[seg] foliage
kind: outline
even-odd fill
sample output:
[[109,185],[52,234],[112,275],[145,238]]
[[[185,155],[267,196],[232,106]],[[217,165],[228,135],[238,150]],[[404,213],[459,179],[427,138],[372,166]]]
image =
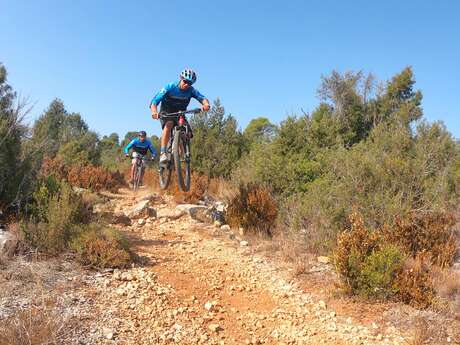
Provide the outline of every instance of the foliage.
[[105,228],[95,224],[91,224],[82,228],[79,233],[71,242],[70,247],[78,254],[78,259],[82,264],[97,268],[124,268],[129,266],[133,259],[133,255],[126,240],[120,232],[111,228]]
[[37,151],[40,157],[54,157],[58,154],[65,159],[68,164],[79,161],[85,163],[98,164],[100,157],[100,150],[98,146],[99,140],[96,134],[88,129],[88,125],[85,123],[80,114],[76,113],[68,113],[62,101],[58,99],[54,99],[51,103],[47,110],[43,113],[35,123],[32,130],[32,145]]
[[68,247],[68,243],[76,231],[76,225],[89,221],[90,213],[87,207],[83,202],[80,196],[74,193],[70,185],[64,182],[59,183],[50,178],[40,183],[37,190],[33,193],[33,203],[31,207],[31,218],[29,222],[22,224],[22,234],[26,242],[44,252],[55,254],[62,252]]
[[247,146],[251,147],[255,144],[265,143],[270,142],[274,139],[276,135],[277,127],[270,122],[268,118],[262,117],[257,117],[259,118],[252,119],[249,123],[245,129],[243,133],[244,140],[247,141]]
[[5,67],[0,63],[0,212],[15,203],[19,203],[24,198],[23,196],[27,191],[27,175],[30,169],[29,164],[23,149],[22,140],[28,129],[22,123],[22,119],[26,112],[24,108],[26,103],[20,101],[15,105],[17,98],[16,93],[7,82],[7,72]]
[[277,216],[278,209],[275,201],[267,189],[253,184],[244,185],[240,185],[237,193],[229,203],[228,207],[227,216],[228,223],[232,226],[239,227],[243,227],[245,230],[265,234],[271,234],[272,228]]
[[446,259],[440,253],[447,252],[446,256],[451,254],[450,232],[445,231],[453,221],[449,216],[442,214],[419,216],[410,223],[397,220],[392,230],[387,226],[381,229],[370,230],[366,227],[362,218],[358,213],[352,213],[349,218],[350,224],[348,229],[339,234],[336,247],[334,253],[337,272],[341,275],[344,285],[349,292],[360,295],[384,298],[394,297],[406,303],[421,307],[427,307],[434,302],[435,292],[434,277],[440,270],[435,268],[446,263]]
[[213,105],[210,111],[194,115],[190,122],[193,131],[193,135],[191,151],[193,155],[193,169],[210,177],[229,177],[232,171],[243,152],[244,144],[242,134],[238,128],[236,119],[231,115],[226,115],[224,109],[219,100],[216,100]]

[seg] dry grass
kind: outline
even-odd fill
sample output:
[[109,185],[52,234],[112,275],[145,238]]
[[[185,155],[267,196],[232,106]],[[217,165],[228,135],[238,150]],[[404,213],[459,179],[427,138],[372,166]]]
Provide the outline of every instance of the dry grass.
[[441,270],[437,269],[439,270],[434,271],[433,276],[434,274],[435,287],[437,295],[450,301],[454,301],[460,294],[460,273],[449,270]]
[[227,180],[223,178],[212,178],[209,182],[207,194],[217,200],[223,200],[228,201],[232,199],[238,192],[237,188],[233,185]]
[[19,311],[14,315],[4,320],[0,324],[0,345],[55,345],[62,344],[62,337],[66,322],[56,311],[55,305],[53,300],[43,299],[37,305],[33,305],[26,309]]
[[424,345],[429,344],[430,337],[431,339],[432,337],[432,330],[428,323],[426,319],[420,317],[420,318],[417,319],[416,324],[413,331],[413,337],[409,343],[409,345]]

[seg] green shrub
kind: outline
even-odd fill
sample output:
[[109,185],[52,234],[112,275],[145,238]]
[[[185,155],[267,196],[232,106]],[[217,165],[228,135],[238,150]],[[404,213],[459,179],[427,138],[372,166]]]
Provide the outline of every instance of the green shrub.
[[91,225],[82,227],[79,233],[71,242],[71,248],[78,254],[78,259],[82,264],[97,268],[121,268],[129,266],[133,259],[133,255],[130,250],[128,243],[121,233],[115,229],[102,227],[92,223]]
[[377,231],[371,231],[365,227],[362,218],[357,213],[353,213],[350,217],[350,229],[340,234],[335,252],[335,265],[342,278],[346,289],[351,293],[368,297],[387,298],[395,295],[398,291],[395,285],[395,280],[402,268],[404,257],[399,248],[391,244],[384,243],[381,237]]
[[395,295],[398,291],[395,285],[395,280],[398,274],[401,270],[404,259],[400,250],[395,246],[391,245],[387,245],[375,251],[370,255],[364,259],[361,267],[360,278],[360,292],[369,297],[387,298]]
[[[433,255],[432,251],[416,246],[421,243],[420,238],[425,238],[423,232],[427,230],[419,229],[420,235],[399,229],[396,229],[396,236],[390,237],[386,233],[389,229],[371,231],[365,226],[361,216],[354,212],[350,217],[350,227],[339,235],[335,252],[335,260],[336,268],[341,277],[345,287],[351,293],[369,297],[388,298],[392,297],[405,303],[424,308],[434,304],[435,298],[434,275],[440,270],[433,263],[441,264],[444,260],[438,261],[439,256]],[[433,228],[427,227],[437,235],[438,230],[444,228],[446,223],[442,222]],[[450,244],[443,243],[439,246],[434,245],[433,248],[449,250]],[[430,223],[434,219],[430,217],[426,222]],[[408,229],[412,230],[413,225]]]
[[31,207],[31,216],[29,222],[23,222],[21,226],[22,233],[24,240],[41,251],[52,254],[56,254],[66,249],[69,241],[76,232],[76,228],[79,224],[89,222],[90,214],[88,207],[83,202],[81,196],[74,193],[70,185],[64,182],[57,183],[54,179],[48,178],[41,183],[33,195],[34,200]]
[[249,184],[245,185],[241,184],[239,188],[237,195],[230,201],[227,212],[227,218],[229,225],[237,227],[242,227],[246,230],[258,233],[271,234],[271,229],[276,219],[278,210],[276,202],[272,197],[268,189],[262,187],[254,184]]

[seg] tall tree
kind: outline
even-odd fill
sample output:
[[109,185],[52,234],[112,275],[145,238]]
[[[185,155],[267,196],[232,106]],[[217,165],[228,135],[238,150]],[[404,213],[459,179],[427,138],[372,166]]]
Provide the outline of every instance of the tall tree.
[[248,143],[249,147],[253,145],[253,144],[257,144],[271,142],[274,138],[276,134],[277,127],[273,124],[265,117],[257,117],[259,118],[252,119],[245,129],[243,133],[245,139]]
[[224,107],[221,104],[219,99],[217,99],[209,112],[198,114],[193,117],[190,122],[193,129],[194,136],[192,140],[192,148],[193,168],[206,174],[210,177],[214,177],[219,176],[228,177],[242,154],[244,146],[242,134],[238,127],[236,119],[230,114],[226,115]]
[[27,130],[25,126],[21,124],[24,113],[24,104],[20,101],[15,104],[17,97],[11,86],[7,82],[7,72],[4,66],[0,63],[0,211],[21,199],[21,193],[24,189],[27,164],[23,158],[22,145],[22,139]]

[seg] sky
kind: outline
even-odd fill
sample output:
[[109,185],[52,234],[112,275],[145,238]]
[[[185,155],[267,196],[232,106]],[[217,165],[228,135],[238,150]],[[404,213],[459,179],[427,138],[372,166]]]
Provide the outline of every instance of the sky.
[[127,131],[144,129],[150,134],[159,134],[160,123],[151,119],[148,104],[156,92],[168,82],[175,81],[183,68],[190,67],[198,73],[197,89],[211,100],[219,98],[228,113],[235,115],[242,130],[253,117],[264,116],[277,124],[292,113],[311,112],[320,103],[316,91],[323,76],[333,71],[361,71],[374,74],[379,80],[386,81],[407,66],[412,66],[419,89],[424,93],[423,106],[425,117],[428,121],[442,120],[455,137],[460,138],[459,104],[460,100],[460,1],[415,1],[409,0],[361,1],[323,0],[259,1],[196,1],[40,0],[33,1],[13,0],[0,0],[0,61],[8,70],[8,81],[20,95],[27,97],[34,106],[28,118],[30,124],[43,112],[55,97],[62,99],[68,112],[79,112],[92,129],[102,135],[118,132],[122,138]]

